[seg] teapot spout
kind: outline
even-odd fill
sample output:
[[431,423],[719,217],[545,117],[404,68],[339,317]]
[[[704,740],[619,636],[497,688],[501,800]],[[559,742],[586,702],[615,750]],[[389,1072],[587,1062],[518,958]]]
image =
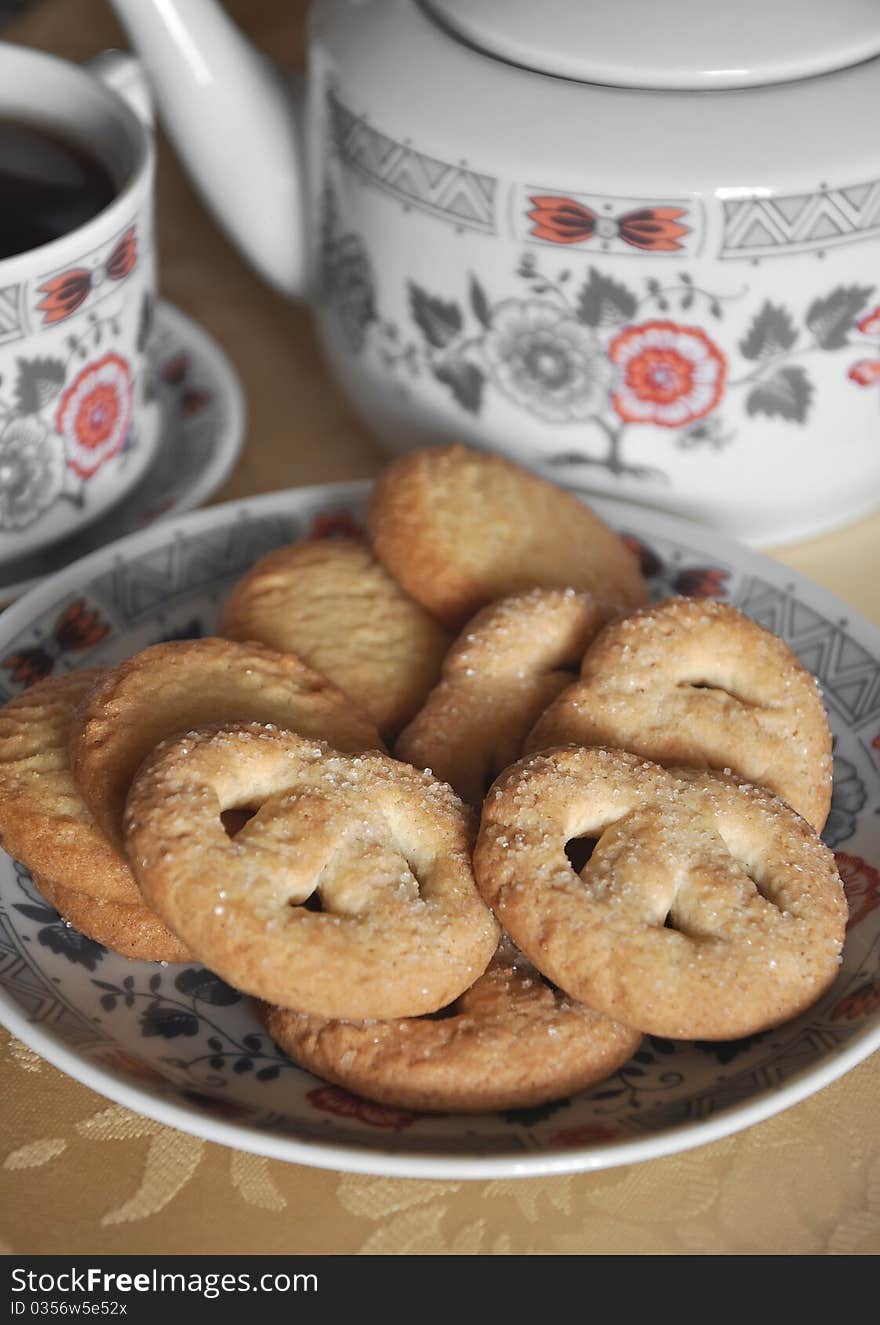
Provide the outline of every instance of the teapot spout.
[[249,44],[215,0],[109,0],[148,72],[164,127],[215,218],[244,255],[268,282],[289,296],[304,295],[307,284],[304,189],[305,180],[301,98],[296,84]]

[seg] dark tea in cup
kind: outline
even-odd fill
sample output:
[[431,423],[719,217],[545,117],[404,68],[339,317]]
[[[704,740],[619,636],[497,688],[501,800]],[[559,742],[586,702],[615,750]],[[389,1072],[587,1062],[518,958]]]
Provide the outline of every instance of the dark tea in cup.
[[56,239],[76,229],[105,209],[117,194],[118,186],[107,166],[94,154],[72,139],[38,125],[0,115],[0,260],[25,252]]

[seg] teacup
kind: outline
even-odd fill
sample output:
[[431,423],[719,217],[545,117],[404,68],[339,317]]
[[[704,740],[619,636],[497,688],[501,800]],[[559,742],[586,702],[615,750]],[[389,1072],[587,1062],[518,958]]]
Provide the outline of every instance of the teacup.
[[55,238],[0,259],[0,564],[30,554],[81,529],[125,496],[140,480],[154,457],[159,441],[159,406],[150,402],[149,336],[156,289],[153,213],[155,158],[149,106],[142,82],[113,87],[132,75],[111,57],[80,67],[21,46],[0,44],[0,121],[22,125],[71,145],[110,175],[110,200],[95,215]]

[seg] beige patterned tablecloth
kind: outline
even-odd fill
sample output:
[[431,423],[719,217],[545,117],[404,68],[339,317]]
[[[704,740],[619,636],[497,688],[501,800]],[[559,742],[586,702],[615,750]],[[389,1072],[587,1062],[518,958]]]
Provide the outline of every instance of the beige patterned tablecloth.
[[[593,1174],[471,1183],[353,1176],[270,1161],[202,1141],[136,1115],[67,1077],[0,1030],[0,1251],[20,1253],[568,1253],[875,1254],[880,1248],[880,1054],[796,1107],[742,1133],[679,1155]],[[247,391],[250,421],[246,450],[217,501],[307,482],[372,476],[383,462],[380,451],[349,413],[325,374],[306,313],[281,301],[248,271],[207,217],[163,142],[159,210],[163,294],[208,327],[234,361]],[[880,515],[777,554],[880,624]],[[98,0],[42,0],[1,34],[78,60],[123,41],[105,4]],[[300,61],[304,0],[230,0],[229,10],[268,52],[290,62]]]

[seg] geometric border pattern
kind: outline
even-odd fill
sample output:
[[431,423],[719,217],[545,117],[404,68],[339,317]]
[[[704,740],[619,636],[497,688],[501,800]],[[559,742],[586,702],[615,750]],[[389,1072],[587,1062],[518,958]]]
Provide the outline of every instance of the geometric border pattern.
[[748,258],[832,247],[873,238],[880,232],[880,179],[865,183],[803,194],[728,200],[723,202],[723,234],[720,258]]
[[851,637],[844,622],[836,623],[828,620],[800,601],[788,590],[782,590],[756,577],[751,577],[744,586],[738,598],[738,607],[774,633],[784,638],[804,666],[817,677],[828,706],[850,726],[857,730],[880,719],[880,662]]
[[466,227],[489,233],[495,231],[495,201],[497,182],[493,176],[472,170],[461,162],[450,163],[415,149],[410,143],[396,140],[378,131],[344,105],[333,90],[327,90],[326,101],[331,141],[340,160],[367,182],[414,208],[430,213],[459,227]]
[[22,338],[26,333],[24,298],[25,286],[16,284],[0,288],[0,345],[9,343]]
[[110,607],[117,622],[123,628],[135,625],[171,602],[182,593],[190,594],[203,585],[217,586],[218,581],[240,575],[268,550],[294,538],[291,521],[279,518],[268,525],[245,520],[230,529],[210,530],[201,535],[185,539],[177,538],[132,564],[119,557],[109,571],[93,581],[93,594]]

